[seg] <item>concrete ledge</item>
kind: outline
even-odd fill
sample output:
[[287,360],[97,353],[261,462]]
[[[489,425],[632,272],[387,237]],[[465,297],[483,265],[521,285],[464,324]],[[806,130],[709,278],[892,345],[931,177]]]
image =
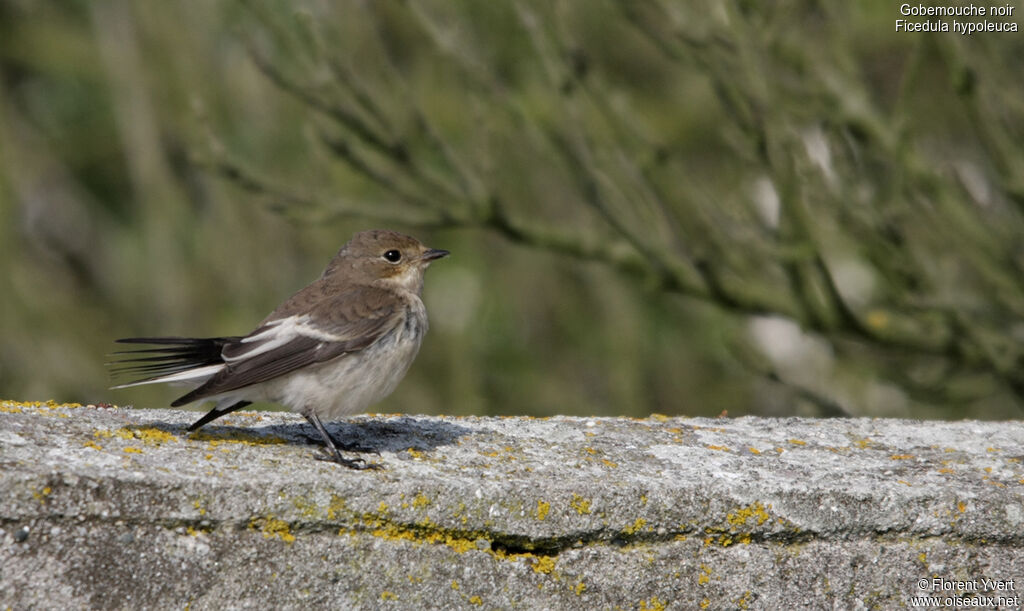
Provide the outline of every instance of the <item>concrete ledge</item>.
[[374,416],[328,425],[335,437],[374,449],[383,470],[356,472],[314,459],[320,445],[300,416],[281,413],[237,413],[192,435],[184,431],[197,412],[0,403],[0,608],[56,607],[65,608],[468,608],[910,608],[913,597],[961,595],[943,587],[976,586],[975,595],[1016,609],[1024,596],[1024,428],[1017,422],[919,422],[892,420],[723,419],[477,418]]

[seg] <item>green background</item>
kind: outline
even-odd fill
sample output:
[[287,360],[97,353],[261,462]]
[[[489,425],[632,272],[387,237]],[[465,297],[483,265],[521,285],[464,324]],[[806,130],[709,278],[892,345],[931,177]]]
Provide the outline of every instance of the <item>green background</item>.
[[149,387],[112,392],[104,364],[117,336],[244,334],[286,297],[312,280],[354,231],[384,226],[454,253],[428,270],[425,293],[432,328],[406,381],[376,412],[551,415],[742,414],[1017,418],[1024,403],[1024,222],[1024,41],[1019,34],[897,34],[898,4],[886,2],[252,2],[4,1],[0,12],[0,397],[163,406],[185,390]]

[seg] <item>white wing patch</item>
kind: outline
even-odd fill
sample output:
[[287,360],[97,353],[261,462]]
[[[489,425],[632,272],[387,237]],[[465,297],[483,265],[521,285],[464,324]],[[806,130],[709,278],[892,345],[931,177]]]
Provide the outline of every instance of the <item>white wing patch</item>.
[[202,382],[209,378],[224,368],[224,364],[215,364],[166,375],[151,379],[124,384],[111,387],[111,389],[120,389],[142,385],[162,383],[191,383]]
[[300,337],[304,337],[324,342],[335,342],[342,341],[343,337],[327,333],[310,324],[310,318],[308,315],[292,316],[270,322],[263,331],[249,336],[241,340],[242,343],[264,342],[248,351],[233,357],[224,357],[225,362],[229,363],[246,360],[277,349]]

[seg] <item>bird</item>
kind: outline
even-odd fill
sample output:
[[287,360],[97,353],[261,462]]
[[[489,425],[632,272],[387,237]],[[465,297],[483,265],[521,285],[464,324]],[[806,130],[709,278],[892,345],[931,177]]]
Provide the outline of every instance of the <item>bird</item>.
[[451,254],[446,250],[428,248],[417,239],[388,229],[357,232],[333,257],[320,277],[282,303],[247,335],[202,338],[184,337],[133,337],[114,340],[123,344],[143,344],[151,347],[115,352],[113,376],[128,374],[146,377],[112,387],[118,389],[141,385],[165,383],[193,386],[191,390],[171,403],[172,408],[201,400],[216,401],[214,407],[189,427],[192,432],[222,416],[258,401],[281,404],[302,415],[322,437],[329,460],[353,469],[375,468],[360,458],[345,458],[322,423],[360,412],[393,392],[415,359],[429,325],[422,294],[425,271],[432,262]]

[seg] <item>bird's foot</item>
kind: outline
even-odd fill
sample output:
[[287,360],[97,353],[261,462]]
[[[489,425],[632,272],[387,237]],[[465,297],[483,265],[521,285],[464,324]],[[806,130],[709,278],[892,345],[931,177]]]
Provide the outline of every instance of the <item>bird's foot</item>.
[[325,453],[315,455],[316,460],[336,463],[355,470],[376,470],[383,469],[382,465],[375,463],[367,463],[363,458],[356,458],[352,459],[343,457],[340,453],[330,451],[325,449]]

